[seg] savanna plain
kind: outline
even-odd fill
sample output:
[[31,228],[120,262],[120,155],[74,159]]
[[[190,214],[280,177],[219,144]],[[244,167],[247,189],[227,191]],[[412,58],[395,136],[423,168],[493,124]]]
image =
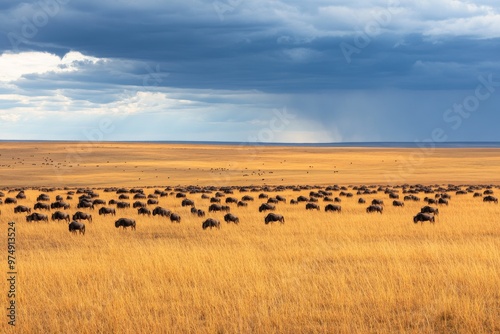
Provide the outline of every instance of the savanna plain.
[[[500,333],[500,205],[483,201],[485,191],[500,194],[500,149],[394,149],[290,147],[124,143],[0,142],[1,231],[0,244],[7,245],[7,222],[16,222],[17,292],[17,319],[15,327],[9,326],[7,317],[2,315],[1,332],[36,333]],[[139,215],[137,207],[118,209],[110,200],[118,200],[118,188],[141,189],[146,196],[157,197],[158,204],[146,206],[151,210],[160,206],[180,215],[181,223],[172,223],[168,217]],[[68,232],[68,222],[49,219],[56,210],[34,210],[38,195],[46,193],[53,204],[58,194],[71,208],[61,210],[72,215],[77,211],[92,214],[92,222],[84,221],[86,234]],[[440,210],[434,222],[414,223],[413,218],[426,204],[424,197],[435,199],[437,194],[450,196],[448,205],[430,204]],[[274,212],[284,216],[286,222],[263,223],[268,212],[258,211],[261,204],[278,195],[287,201],[276,203]],[[238,224],[224,222],[225,212],[208,212],[211,197],[220,199],[239,220]],[[79,196],[90,190],[107,204],[77,209]],[[26,222],[27,213],[13,213],[18,204],[48,216],[48,222]],[[115,228],[115,221],[120,217],[136,219],[137,230]],[[207,214],[204,218],[191,213],[191,206],[182,206],[182,192]],[[306,202],[289,203],[300,196],[316,198],[319,210],[305,210]],[[374,199],[384,200],[383,213],[368,213],[366,209]],[[6,279],[2,279],[0,303],[6,314],[8,288]],[[220,228],[202,229],[202,223],[208,218],[220,220]],[[244,196],[252,196],[245,206],[224,203],[229,196],[241,201]],[[116,208],[116,216],[101,216],[98,212],[102,206]],[[14,204],[4,204],[7,197],[15,198],[22,189],[27,197]],[[5,276],[7,271],[7,248],[2,246],[2,265]],[[341,205],[341,212],[324,212],[327,204]],[[389,193],[397,195],[404,206],[393,206]],[[414,194],[420,200],[404,200],[413,190],[428,189]],[[127,192],[124,201],[133,205],[135,193]],[[325,197],[341,199],[336,203],[325,201]]]

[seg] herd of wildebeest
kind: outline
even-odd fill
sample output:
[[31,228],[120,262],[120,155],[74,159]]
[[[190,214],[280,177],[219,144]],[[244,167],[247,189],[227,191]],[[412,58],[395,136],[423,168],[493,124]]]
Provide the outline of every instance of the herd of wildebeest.
[[[96,210],[99,216],[116,215],[123,208],[137,208],[137,215],[164,217],[174,223],[181,223],[181,215],[158,205],[161,197],[173,196],[180,201],[181,207],[190,207],[191,214],[203,218],[202,229],[220,228],[220,221],[213,218],[205,218],[207,212],[195,206],[194,196],[202,200],[198,203],[205,206],[209,214],[213,212],[223,212],[225,222],[239,224],[239,219],[232,211],[236,208],[247,207],[249,201],[257,200],[262,202],[259,207],[259,212],[271,211],[264,218],[265,225],[275,222],[285,223],[285,217],[275,212],[277,205],[305,205],[305,210],[321,210],[320,201],[325,202],[324,211],[342,213],[342,198],[353,198],[361,205],[366,205],[366,212],[383,214],[385,201],[395,207],[404,207],[407,201],[422,201],[426,204],[413,218],[413,223],[426,222],[435,223],[435,218],[439,213],[439,206],[449,204],[453,196],[469,195],[479,198],[484,202],[498,204],[498,199],[494,196],[494,190],[500,187],[495,185],[438,185],[430,186],[405,184],[397,186],[337,186],[312,186],[212,187],[187,186],[189,187],[134,188],[130,189],[113,187],[100,189],[38,188],[33,189],[40,192],[32,208],[22,204],[26,198],[25,189],[8,189],[6,194],[0,190],[0,204],[13,205],[13,212],[27,214],[26,222],[49,221],[49,215],[41,212],[54,210],[50,217],[52,221],[67,221],[69,232],[85,234],[85,225],[83,221],[92,222],[93,215],[79,209]],[[136,219],[123,217],[115,220],[115,227],[136,229]],[[286,190],[301,192],[309,192],[307,196],[301,195],[288,199],[281,195],[270,196],[269,193],[278,193]],[[116,199],[105,201],[101,199],[97,190],[116,194]],[[78,198],[76,210],[72,215],[66,211],[73,209],[67,201]],[[375,194],[380,198],[367,203],[363,196]],[[52,197],[50,194],[56,191],[63,194]]]

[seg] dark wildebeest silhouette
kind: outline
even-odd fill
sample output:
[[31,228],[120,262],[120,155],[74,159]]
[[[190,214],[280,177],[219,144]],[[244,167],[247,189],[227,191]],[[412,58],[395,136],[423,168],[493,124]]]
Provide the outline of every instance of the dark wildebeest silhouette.
[[114,216],[116,215],[116,210],[114,208],[102,207],[99,210],[99,215],[106,215],[110,214]]
[[183,199],[181,203],[182,207],[189,206],[194,206],[194,201],[191,200],[186,198],[187,199]]
[[383,200],[379,199],[373,199],[371,203],[372,205],[376,205],[383,206],[384,204]]
[[320,206],[314,203],[307,203],[305,207],[307,211],[308,210],[320,210]]
[[14,208],[14,213],[31,213],[31,208],[30,208],[26,206],[19,205]]
[[62,211],[57,211],[53,213],[51,219],[53,220],[51,221],[60,220],[64,220],[68,222],[69,224],[70,220],[70,216],[68,213],[60,212]]
[[305,196],[302,195],[297,197],[297,202],[308,202],[309,200],[310,199]]
[[208,228],[212,229],[214,227],[220,229],[220,223],[219,221],[212,218],[208,218],[202,223],[202,227],[204,230]]
[[224,221],[227,223],[233,222],[237,224],[239,223],[239,218],[236,216],[230,213],[227,213],[224,217]]
[[9,197],[7,197],[4,202],[6,204],[17,204],[17,199]]
[[393,202],[393,206],[398,207],[404,207],[404,203],[403,201],[395,200]]
[[34,209],[37,210],[37,209],[41,210],[45,210],[50,211],[50,205],[45,203],[38,202],[34,205]]
[[490,195],[483,197],[483,202],[492,202],[498,204],[498,199],[495,197]]
[[137,201],[133,203],[133,208],[143,208],[147,206],[146,203],[138,201]]
[[274,198],[268,198],[267,203],[277,204],[279,202],[278,199]]
[[50,197],[46,194],[41,194],[37,197],[36,201],[50,201]]
[[243,201],[239,201],[237,204],[237,207],[247,207],[248,205],[249,204]]
[[448,205],[448,200],[444,198],[443,199],[442,197],[438,199],[438,204],[447,205]]
[[72,219],[75,220],[86,220],[90,222],[92,222],[92,215],[79,211],[78,211],[73,215]]
[[423,213],[421,212],[414,216],[413,220],[415,224],[419,222],[419,221],[423,224],[424,221],[428,221],[432,223],[435,223],[435,218],[433,214],[429,213]]
[[259,199],[267,199],[268,197],[268,195],[264,193],[259,194]]
[[118,198],[118,199],[122,200],[126,200],[124,199],[128,200],[129,198],[129,196],[125,194],[121,194]]
[[262,212],[268,210],[275,210],[275,206],[267,203],[263,203],[259,208],[259,212]]
[[279,214],[273,213],[269,213],[265,218],[264,220],[265,224],[266,224],[272,223],[278,221],[283,224],[284,224],[285,220],[283,216]]
[[422,207],[420,212],[423,213],[431,213],[438,216],[439,212],[438,208],[427,206],[423,206],[425,207]]
[[378,212],[382,214],[383,212],[383,207],[379,205],[371,205],[367,207],[366,211],[367,213]]
[[151,215],[151,211],[149,209],[141,207],[141,208],[138,209],[138,215],[146,215],[150,216]]
[[171,213],[169,210],[168,210],[164,208],[160,207],[156,207],[152,212],[153,216],[160,215],[158,216],[169,217]]
[[80,234],[85,235],[85,224],[81,223],[82,222],[73,221],[68,225],[69,231],[75,234],[76,234],[78,230]]
[[254,201],[254,198],[252,196],[246,195],[242,197],[242,201]]
[[298,201],[294,199],[292,199],[291,201],[290,199],[290,204],[294,205],[298,204]]
[[170,219],[172,223],[175,222],[179,223],[181,222],[181,218],[180,215],[176,214],[177,213],[173,213],[170,215]]
[[149,200],[148,198],[147,204],[150,205],[156,205],[158,204],[158,200],[150,198]]
[[93,206],[92,202],[84,201],[80,201],[77,205],[77,207],[78,209],[83,208],[87,208],[94,209],[94,204]]
[[52,209],[58,209],[62,208],[66,210],[70,208],[70,204],[60,201],[58,201],[51,204],[51,206]]
[[325,212],[330,212],[328,211],[335,212],[339,212],[340,214],[341,210],[341,206],[340,205],[328,204],[329,205],[325,206]]
[[136,193],[133,197],[133,199],[145,199],[147,198],[145,194],[141,193]]
[[238,199],[237,199],[233,197],[227,197],[225,201],[226,204],[234,203],[238,203]]
[[211,198],[210,199],[210,203],[220,203],[221,201],[221,199],[219,198],[213,197]]
[[277,194],[276,198],[278,201],[286,203],[286,198],[282,196],[278,195]]
[[362,198],[359,198],[358,201],[359,204],[365,204],[366,202],[366,200]]
[[116,228],[123,227],[123,229],[127,229],[125,228],[130,227],[133,229],[131,230],[136,230],[136,224],[135,220],[128,218],[121,218],[116,221],[115,222],[115,226]]
[[99,205],[106,205],[106,202],[104,200],[100,199],[95,199],[95,201],[94,199],[92,203],[94,206]]
[[203,210],[199,209],[197,211],[197,216],[200,217],[205,217],[205,212]]
[[118,208],[130,208],[130,203],[124,202],[118,202],[116,203],[117,207]]
[[35,212],[30,215],[26,216],[26,220],[27,222],[38,221],[44,221],[48,222],[48,216],[46,215]]

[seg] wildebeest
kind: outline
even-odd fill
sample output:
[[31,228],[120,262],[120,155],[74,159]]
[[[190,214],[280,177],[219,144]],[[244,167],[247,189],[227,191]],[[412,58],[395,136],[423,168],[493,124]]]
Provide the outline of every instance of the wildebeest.
[[31,213],[31,208],[30,208],[26,206],[19,205],[14,208],[14,213]]
[[51,218],[53,221],[58,220],[66,220],[69,224],[70,220],[70,215],[68,213],[60,212],[62,211],[57,211],[53,213]]
[[72,219],[75,220],[89,220],[87,221],[92,222],[92,215],[79,211],[78,211],[73,215]]
[[189,206],[194,206],[194,202],[192,200],[185,198],[187,199],[182,200],[182,204],[181,202],[182,207]]
[[221,201],[221,199],[219,198],[213,197],[211,198],[210,199],[210,203],[220,203]]
[[359,204],[365,204],[366,203],[365,199],[361,198],[359,198],[358,201]]
[[37,209],[50,211],[50,205],[45,203],[37,202],[38,203],[35,203],[34,208],[36,211]]
[[150,205],[156,205],[158,204],[158,200],[150,198],[149,200],[148,198],[147,204]]
[[305,207],[307,211],[308,210],[313,210],[313,209],[317,210],[321,210],[320,209],[319,205],[318,205],[314,203],[307,203]]
[[85,233],[85,224],[81,223],[82,222],[72,221],[68,226],[69,232],[76,234],[76,233],[78,230],[80,234],[84,235]]
[[145,199],[147,198],[145,194],[141,193],[136,193],[133,197],[133,199]]
[[262,212],[268,210],[275,210],[275,206],[267,203],[262,203],[264,204],[261,204],[259,208],[259,212]]
[[208,218],[202,223],[202,227],[204,230],[208,228],[212,229],[214,227],[220,229],[220,223],[219,221],[212,218]]
[[118,208],[130,208],[130,203],[124,202],[118,202],[116,203],[117,207]]
[[197,211],[197,216],[200,217],[205,217],[205,212],[203,210],[199,209]]
[[274,198],[268,198],[267,203],[277,204],[279,202],[278,199]]
[[80,201],[77,205],[77,207],[78,209],[83,208],[87,208],[94,209],[94,204],[93,206],[92,202],[84,201]]
[[371,205],[367,207],[366,211],[367,213],[378,212],[382,214],[383,212],[383,207],[379,205]]
[[125,194],[121,194],[118,198],[118,199],[123,200],[127,199],[128,201],[129,197],[129,196]]
[[212,204],[211,204],[208,209],[209,212],[221,211],[222,210],[221,205],[215,204],[216,203]]
[[431,213],[438,216],[439,212],[438,208],[427,206],[423,206],[425,207],[422,207],[420,212],[423,213]]
[[448,205],[448,200],[444,198],[439,198],[438,200],[438,204]]
[[428,221],[432,223],[435,223],[435,218],[433,214],[429,213],[423,213],[421,212],[414,216],[413,220],[415,224],[419,222],[419,221],[423,224],[424,221]]
[[247,207],[248,205],[249,204],[243,201],[239,201],[237,204],[237,207]]
[[225,201],[226,204],[233,203],[238,203],[238,199],[237,199],[233,197],[227,197]]
[[151,215],[151,211],[149,209],[142,207],[138,209],[138,215],[146,215],[150,216]]
[[371,203],[372,205],[376,205],[383,206],[384,204],[383,200],[379,199],[373,199]]
[[9,197],[7,197],[4,202],[6,204],[17,204],[17,199]]
[[259,194],[259,199],[264,199],[268,198],[268,195],[264,193],[260,193],[262,194]]
[[298,201],[296,202],[308,202],[309,200],[310,199],[305,196],[301,195],[302,196],[298,196],[296,200]]
[[404,203],[403,201],[395,200],[393,202],[393,206],[400,207],[404,207]]
[[279,214],[274,213],[270,213],[265,217],[264,221],[266,225],[267,224],[272,223],[278,221],[283,224],[284,224],[285,221],[284,216],[283,216]]
[[236,216],[230,213],[227,213],[224,217],[224,221],[227,223],[233,222],[237,224],[239,223],[239,218]]
[[30,215],[26,216],[26,220],[27,222],[38,221],[44,221],[48,222],[48,216],[46,215],[35,212]]
[[407,201],[420,201],[420,198],[414,195],[406,195],[408,196],[404,196],[404,200]]
[[36,201],[50,201],[50,197],[46,194],[41,194],[37,197]]
[[495,197],[490,195],[483,197],[483,202],[492,202],[498,204],[498,199]]
[[291,201],[290,199],[290,204],[294,205],[298,204],[298,201],[294,199],[292,199]]
[[179,223],[181,222],[181,218],[180,215],[179,215],[175,213],[171,213],[170,218],[170,219],[172,223],[175,222]]
[[104,200],[100,199],[95,199],[95,201],[94,199],[92,203],[94,206],[99,205],[106,205],[106,202]]
[[328,204],[329,205],[325,206],[325,212],[329,212],[330,211],[335,212],[339,212],[340,214],[341,210],[341,206],[340,205]]
[[277,194],[276,198],[278,201],[286,203],[286,198],[282,196],[278,195]]
[[146,203],[138,201],[137,201],[133,203],[133,208],[142,208],[147,206]]
[[152,213],[154,217],[155,216],[157,215],[165,217],[169,217],[171,213],[170,211],[164,208],[158,206],[158,207],[155,208]]
[[254,198],[252,196],[246,195],[242,197],[242,201],[254,201]]
[[50,207],[53,209],[55,209],[62,208],[66,210],[70,208],[70,204],[60,201],[56,201],[58,202],[51,203]]
[[116,221],[115,222],[115,226],[116,228],[123,227],[123,229],[127,229],[125,228],[130,227],[133,229],[131,230],[136,230],[136,224],[135,220],[128,218],[121,218]]
[[99,215],[105,215],[110,214],[114,216],[116,215],[116,210],[114,208],[102,207],[99,210]]

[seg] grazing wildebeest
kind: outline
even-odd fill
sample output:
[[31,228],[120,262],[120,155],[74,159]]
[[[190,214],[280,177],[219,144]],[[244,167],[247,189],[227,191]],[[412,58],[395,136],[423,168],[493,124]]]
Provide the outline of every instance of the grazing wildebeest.
[[242,197],[242,201],[254,201],[254,198],[252,196],[246,195]]
[[118,208],[130,208],[130,203],[124,202],[118,202],[116,203],[117,207]]
[[177,193],[176,196],[176,198],[185,198],[186,196],[186,194],[182,193]]
[[367,213],[378,212],[382,214],[383,212],[383,207],[379,205],[369,205],[371,206],[367,207],[366,211]]
[[147,204],[143,202],[137,201],[133,203],[133,208],[142,208],[147,206]]
[[237,207],[247,207],[248,205],[248,203],[241,201],[240,201],[237,203]]
[[205,217],[205,212],[203,210],[199,209],[197,211],[197,216],[200,217]]
[[325,212],[329,212],[330,211],[335,212],[335,211],[340,213],[341,211],[341,206],[339,205],[327,204],[329,205],[325,206]]
[[117,203],[118,202],[114,199],[112,199],[108,201],[108,205],[116,205]]
[[208,209],[209,212],[221,211],[222,209],[221,205],[215,204],[211,204]]
[[26,206],[19,205],[14,208],[14,213],[31,213],[31,208],[30,208]]
[[187,199],[182,200],[182,204],[181,202],[182,207],[189,206],[194,206],[194,201],[191,200],[186,198]]
[[408,196],[404,196],[404,201],[420,201],[420,198],[414,195],[406,195]]
[[150,199],[152,198],[148,199],[147,204],[150,205],[156,205],[158,204],[158,200],[154,199]]
[[313,209],[317,210],[321,210],[320,209],[319,205],[318,205],[314,203],[307,203],[305,207],[307,211],[308,210],[313,210]]
[[138,209],[138,215],[146,215],[150,216],[151,215],[151,211],[149,209],[142,207]]
[[225,205],[222,205],[221,207],[221,211],[225,212],[229,212],[230,211],[230,207]]
[[131,227],[133,231],[134,230],[136,229],[136,224],[135,220],[128,218],[121,218],[116,221],[115,222],[115,226],[116,228],[123,227],[123,229],[126,229],[127,227]]
[[481,197],[484,195],[478,192],[475,192],[473,195],[473,197]]
[[493,195],[494,193],[495,192],[491,189],[488,189],[484,191],[483,194],[486,195]]
[[219,221],[212,218],[207,218],[202,224],[203,231],[204,230],[208,228],[212,229],[214,227],[220,229],[220,223]]
[[274,198],[268,198],[267,203],[277,204],[279,202],[278,199]]
[[77,204],[77,208],[87,208],[94,209],[94,204],[93,206],[92,202],[85,201],[81,201]]
[[100,199],[95,199],[95,201],[94,199],[92,203],[94,206],[99,205],[106,205],[106,202],[104,200]]
[[404,203],[403,201],[395,200],[393,202],[393,206],[400,207],[404,207]]
[[34,209],[37,210],[37,209],[50,211],[50,205],[45,203],[38,202],[34,205]]
[[201,197],[203,199],[209,199],[210,197],[206,194],[202,194]]
[[156,207],[152,212],[153,216],[157,215],[165,217],[169,217],[171,214],[172,213],[168,210],[164,208],[160,207]]
[[310,199],[306,197],[301,195],[302,196],[298,196],[297,198],[297,202],[308,202],[309,200]]
[[259,208],[259,212],[262,212],[268,210],[275,210],[275,206],[267,203],[263,203]]
[[342,201],[342,199],[338,197],[335,197],[334,200],[334,202],[339,203],[343,202]]
[[366,203],[365,199],[361,198],[359,198],[358,201],[359,204],[365,204]]
[[110,214],[114,216],[116,215],[116,210],[114,208],[102,207],[99,210],[99,215],[105,215]]
[[180,215],[176,214],[177,213],[173,213],[170,215],[170,219],[172,223],[175,222],[179,223],[181,222],[181,218]]
[[127,199],[128,201],[129,197],[129,196],[125,194],[121,194],[118,198],[118,199],[123,200]]
[[23,190],[21,190],[16,196],[17,199],[26,199],[26,196]]
[[492,202],[498,204],[498,199],[495,197],[490,195],[483,197],[483,202]]
[[210,199],[210,203],[220,203],[221,201],[221,199],[219,198],[213,197],[211,198]]
[[141,193],[136,193],[133,197],[133,199],[145,199],[147,198],[145,194]]
[[264,199],[268,198],[268,195],[264,193],[260,193],[262,194],[259,194],[259,199]]
[[191,213],[196,215],[197,213],[197,208],[193,206],[194,207],[191,207],[190,211]]
[[69,224],[70,220],[70,215],[68,213],[60,212],[62,211],[57,211],[53,213],[51,218],[53,221],[58,220],[66,220]]
[[435,218],[433,214],[429,213],[423,213],[421,212],[414,216],[413,220],[415,224],[419,222],[419,221],[423,224],[424,221],[428,221],[432,223],[435,223]]
[[276,198],[278,201],[286,203],[286,198],[282,196],[278,195],[277,194]]
[[17,204],[17,199],[9,197],[7,197],[4,202],[6,204]]
[[438,199],[438,204],[448,205],[448,200],[444,198],[442,198],[442,197]]
[[371,203],[372,205],[376,205],[383,206],[384,204],[383,200],[377,199],[373,199]]
[[225,201],[226,204],[234,203],[238,203],[238,199],[237,199],[233,197],[227,197]]
[[73,221],[68,225],[69,231],[75,234],[78,230],[80,234],[84,235],[85,233],[85,224],[81,223],[82,222]]
[[298,204],[298,201],[294,199],[293,198],[290,202],[290,204],[294,205]]
[[236,216],[230,213],[227,213],[224,217],[224,221],[227,223],[233,222],[237,224],[239,223],[239,218]]
[[438,216],[439,212],[438,208],[427,206],[423,206],[425,207],[422,207],[420,212],[423,213],[431,213]]
[[391,193],[393,192],[389,193],[389,198],[392,199],[399,199],[399,195],[395,193]]
[[48,195],[44,194],[40,194],[37,198],[36,201],[50,201],[50,197]]
[[70,208],[70,204],[60,201],[56,201],[58,202],[51,203],[51,208],[54,209],[62,208],[66,210]]
[[72,219],[75,220],[89,220],[87,221],[92,222],[92,215],[79,211],[78,211],[73,215]]
[[43,214],[37,213],[35,212],[30,215],[26,216],[26,220],[27,222],[38,221],[44,221],[48,222],[48,216]]
[[285,220],[283,216],[279,214],[273,213],[269,213],[265,218],[265,224],[274,223],[272,222],[278,221],[283,224],[284,224]]

